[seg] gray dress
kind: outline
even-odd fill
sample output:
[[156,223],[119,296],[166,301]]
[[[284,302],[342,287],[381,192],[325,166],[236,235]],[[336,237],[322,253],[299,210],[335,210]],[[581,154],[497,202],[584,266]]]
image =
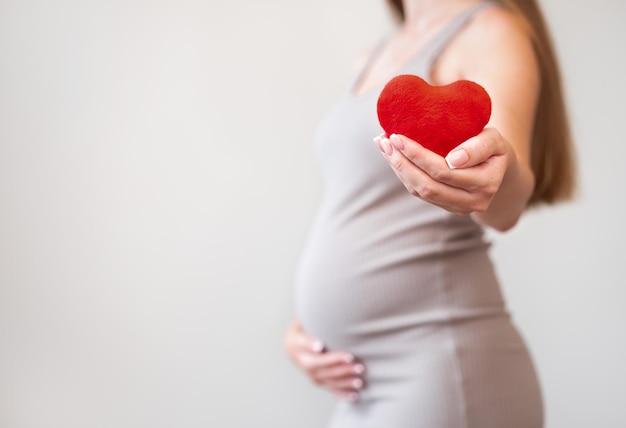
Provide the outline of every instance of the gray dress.
[[[314,142],[325,186],[325,196],[303,253],[296,278],[296,310],[305,331],[323,340],[329,349],[350,351],[367,366],[366,386],[356,403],[339,402],[328,426],[334,428],[537,428],[543,425],[542,399],[534,368],[525,344],[510,319],[488,253],[488,244],[481,228],[469,217],[457,216],[410,195],[385,161],[372,139],[382,132],[376,116],[376,103],[381,87],[359,96],[348,91],[321,123]],[[458,15],[423,51],[400,71],[428,78],[432,63],[451,39],[486,3]]]

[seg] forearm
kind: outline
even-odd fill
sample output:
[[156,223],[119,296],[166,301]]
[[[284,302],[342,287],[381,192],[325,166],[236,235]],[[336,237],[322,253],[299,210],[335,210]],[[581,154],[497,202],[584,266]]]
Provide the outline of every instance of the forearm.
[[472,218],[477,222],[495,229],[502,232],[509,230],[516,224],[524,211],[534,188],[534,177],[530,168],[527,164],[519,162],[518,158],[513,151],[509,157],[507,169],[500,186],[486,211],[480,212],[475,212],[471,214]]

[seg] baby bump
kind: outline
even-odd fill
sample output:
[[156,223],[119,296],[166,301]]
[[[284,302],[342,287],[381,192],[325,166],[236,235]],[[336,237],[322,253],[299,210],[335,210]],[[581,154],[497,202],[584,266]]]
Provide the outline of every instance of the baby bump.
[[336,249],[331,249],[323,254],[304,254],[296,282],[296,308],[304,329],[310,334],[320,338],[331,348],[363,353],[374,356],[385,347],[376,344],[385,337],[408,333],[416,340],[432,326],[455,320],[469,319],[504,313],[504,305],[494,273],[484,247],[464,251],[424,253],[418,257],[398,257],[390,252],[369,258],[361,254],[357,262],[352,258],[338,253]]

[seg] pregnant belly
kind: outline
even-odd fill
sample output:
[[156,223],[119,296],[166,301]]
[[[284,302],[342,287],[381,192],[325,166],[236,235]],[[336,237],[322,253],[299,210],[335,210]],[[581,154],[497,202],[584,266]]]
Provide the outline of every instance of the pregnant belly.
[[431,253],[415,257],[390,257],[383,254],[378,257],[345,258],[331,250],[319,256],[304,255],[297,277],[295,294],[297,313],[306,332],[323,340],[329,348],[361,352],[390,336],[409,334],[417,338],[439,324],[461,319],[481,317],[504,313],[504,305],[496,279],[484,249],[480,248],[452,253]]
[[347,350],[357,347],[362,341],[391,332],[441,317],[442,302],[439,288],[437,282],[439,274],[438,261],[434,258],[413,262],[409,264],[381,267],[374,260],[357,263],[347,263],[327,254],[324,258],[316,258],[315,263],[303,266],[298,277],[296,292],[297,311],[304,328],[308,333],[320,338],[330,347]]

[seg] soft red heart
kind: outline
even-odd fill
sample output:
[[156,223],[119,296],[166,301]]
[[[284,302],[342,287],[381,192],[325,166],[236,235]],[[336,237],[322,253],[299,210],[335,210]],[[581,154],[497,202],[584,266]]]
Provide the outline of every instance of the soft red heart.
[[491,99],[483,87],[473,81],[461,80],[442,86],[432,86],[418,76],[405,74],[394,77],[384,87],[377,101],[377,112],[380,123],[387,136],[394,133],[404,135],[416,141],[425,147],[445,157],[452,149],[462,142],[480,133],[488,122],[491,114]]

